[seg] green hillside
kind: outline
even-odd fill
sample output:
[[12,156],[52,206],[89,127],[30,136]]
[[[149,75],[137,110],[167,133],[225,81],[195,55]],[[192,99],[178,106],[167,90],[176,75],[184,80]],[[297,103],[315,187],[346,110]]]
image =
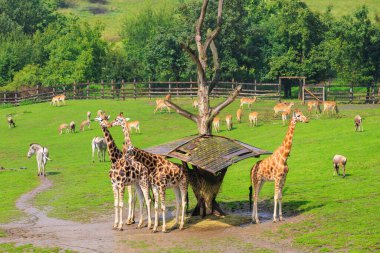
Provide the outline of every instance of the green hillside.
[[[124,19],[132,17],[138,13],[143,9],[149,7],[158,8],[171,8],[185,0],[151,0],[147,1],[133,0],[69,0],[65,2],[71,3],[69,8],[60,8],[60,12],[68,15],[72,14],[80,17],[92,24],[97,22],[101,22],[105,25],[104,38],[110,41],[116,41],[120,39],[119,34]],[[367,5],[371,16],[374,16],[380,13],[380,4],[378,0],[309,0],[305,0],[312,10],[323,12],[329,5],[333,6],[332,14],[339,16],[346,15],[351,13],[360,6]]]

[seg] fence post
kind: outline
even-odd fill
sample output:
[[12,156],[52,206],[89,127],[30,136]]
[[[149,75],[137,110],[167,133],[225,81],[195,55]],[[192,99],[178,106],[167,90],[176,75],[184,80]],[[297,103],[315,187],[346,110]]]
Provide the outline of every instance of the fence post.
[[55,87],[53,87],[53,96],[55,96]]
[[89,99],[89,84],[90,84],[89,80],[87,80],[86,91],[86,99]]
[[137,96],[136,89],[136,82],[135,78],[133,84],[134,94],[134,98],[135,100]]
[[101,98],[104,99],[104,82],[105,81],[101,80],[101,84],[102,88]]
[[122,83],[122,99],[125,100],[125,82],[123,78]]
[[76,83],[74,80],[73,87],[73,98],[75,101],[76,97]]
[[353,88],[351,84],[349,98],[349,102],[352,103],[353,101]]
[[18,96],[18,92],[16,89],[15,96],[14,104],[17,105]]
[[179,83],[177,81],[177,96],[179,96]]
[[6,93],[5,91],[3,96],[4,98],[3,103],[5,106],[6,102],[6,98],[7,100]]
[[170,77],[169,80],[169,94],[171,94],[171,86]]
[[114,85],[114,81],[112,78],[111,83],[112,95],[112,99],[115,99],[115,92]]
[[257,96],[257,81],[255,78],[254,83],[254,95]]
[[148,94],[150,101],[151,99],[151,84],[152,83],[148,82]]
[[373,82],[372,87],[372,104],[375,104],[375,86]]

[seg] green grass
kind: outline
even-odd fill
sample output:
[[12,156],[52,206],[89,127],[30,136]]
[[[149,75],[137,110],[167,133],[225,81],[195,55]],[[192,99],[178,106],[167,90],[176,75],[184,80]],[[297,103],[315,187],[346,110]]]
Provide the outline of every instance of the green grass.
[[68,250],[63,250],[59,248],[48,248],[36,247],[30,244],[29,244],[18,246],[13,243],[8,243],[10,244],[0,244],[0,252],[15,253],[23,253],[27,252],[40,253],[61,253],[65,252],[66,253],[72,252],[74,251]]
[[[180,0],[151,0],[147,1],[135,0],[108,0],[106,4],[91,3],[87,0],[76,0],[74,6],[70,8],[60,9],[59,12],[68,15],[72,14],[81,18],[92,24],[99,22],[103,23],[105,26],[105,30],[103,34],[104,38],[109,41],[120,41],[120,32],[124,21],[129,18],[134,17],[140,12],[147,7],[158,8],[171,8],[177,4]],[[88,8],[101,8],[105,10],[105,12],[101,14],[93,14]]]
[[[151,0],[147,1],[133,0],[108,0],[106,4],[91,3],[87,0],[72,0],[72,2],[77,3],[72,7],[58,10],[59,12],[68,15],[73,14],[92,24],[99,22],[103,23],[105,27],[104,38],[109,41],[120,41],[120,36],[119,35],[122,27],[122,23],[127,19],[135,16],[142,10],[148,6],[155,8],[171,8],[177,5],[181,0]],[[329,5],[333,6],[332,13],[337,16],[340,16],[352,14],[354,10],[365,4],[367,5],[372,18],[376,14],[380,14],[380,5],[378,0],[304,0],[313,11],[324,12]],[[103,8],[105,12],[101,14],[93,14],[88,8]]]
[[[366,105],[346,105],[350,107],[341,107],[338,117],[323,116],[318,120],[314,115],[309,123],[296,125],[292,151],[288,163],[290,169],[283,194],[285,217],[301,215],[305,218],[296,223],[279,224],[279,230],[273,232],[273,236],[290,237],[298,245],[310,251],[336,251],[371,252],[380,250],[379,238],[380,226],[378,222],[380,167],[378,156],[380,133],[377,126],[380,119],[380,106],[366,110]],[[67,101],[67,106],[54,107],[44,103],[8,108],[0,108],[0,114],[3,119],[0,129],[0,165],[7,169],[0,172],[0,183],[2,187],[0,215],[1,224],[21,217],[14,204],[18,197],[38,185],[35,157],[27,160],[26,155],[30,143],[37,142],[48,147],[53,161],[47,164],[48,178],[53,181],[54,188],[38,195],[35,202],[41,208],[51,206],[50,216],[79,221],[88,222],[99,215],[112,213],[113,195],[108,177],[109,163],[91,162],[91,138],[103,135],[97,123],[92,121],[91,129],[79,133],[58,135],[57,130],[59,124],[73,120],[79,125],[85,117],[88,110],[95,114],[98,109],[102,109],[110,113],[112,118],[121,111],[133,120],[140,120],[141,134],[132,134],[132,142],[138,147],[143,148],[163,143],[196,133],[195,124],[176,114],[158,113],[153,116],[154,100],[144,99],[122,101],[100,100]],[[287,129],[278,118],[273,120],[272,111],[274,101],[258,101],[253,106],[259,113],[259,127],[249,129],[247,121],[248,110],[244,110],[243,123],[239,124],[235,123],[233,131],[226,131],[226,126],[222,123],[220,135],[231,137],[264,149],[273,150],[281,144]],[[258,159],[251,158],[231,166],[228,170],[218,200],[226,210],[247,207],[250,168]],[[347,178],[333,176],[332,160],[333,154],[342,154],[348,157]],[[273,211],[273,183],[266,183],[260,195],[261,206],[268,205]],[[353,118],[358,112],[364,119],[364,132],[354,133]],[[112,128],[111,132],[120,148],[124,137],[120,128]],[[234,114],[238,106],[237,100],[220,114],[221,119],[228,113]],[[17,127],[9,130],[5,116],[13,113]],[[190,99],[174,99],[174,101],[192,111]],[[169,191],[169,204],[173,204],[173,191]],[[195,203],[191,192],[191,208]],[[297,100],[298,108],[305,109]],[[212,100],[213,106],[221,100]]]

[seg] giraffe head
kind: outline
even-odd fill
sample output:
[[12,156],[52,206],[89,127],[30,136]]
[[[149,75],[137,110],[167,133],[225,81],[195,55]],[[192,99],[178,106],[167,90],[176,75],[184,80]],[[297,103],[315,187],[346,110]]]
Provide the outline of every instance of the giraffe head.
[[309,120],[306,116],[305,117],[299,109],[295,109],[293,113],[292,121],[293,120],[295,122],[299,122],[308,123],[309,121]]
[[108,121],[110,119],[110,115],[108,115],[108,116],[104,114],[95,118],[95,121],[97,121],[101,124],[99,125],[106,128],[110,127],[110,125]]
[[124,124],[126,126],[127,121],[131,120],[128,118],[124,118],[122,114],[119,114],[110,124],[111,127],[116,126],[122,126]]

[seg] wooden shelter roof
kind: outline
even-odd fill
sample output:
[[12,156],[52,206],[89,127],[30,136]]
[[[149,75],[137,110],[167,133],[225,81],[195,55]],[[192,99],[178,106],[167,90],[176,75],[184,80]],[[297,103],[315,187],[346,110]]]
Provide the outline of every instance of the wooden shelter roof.
[[180,159],[185,162],[187,162],[216,175],[221,170],[241,160],[251,157],[258,157],[263,154],[271,154],[271,152],[250,145],[237,140],[231,139],[226,137],[211,135],[194,135],[157,146],[144,149],[144,150],[152,153]]

